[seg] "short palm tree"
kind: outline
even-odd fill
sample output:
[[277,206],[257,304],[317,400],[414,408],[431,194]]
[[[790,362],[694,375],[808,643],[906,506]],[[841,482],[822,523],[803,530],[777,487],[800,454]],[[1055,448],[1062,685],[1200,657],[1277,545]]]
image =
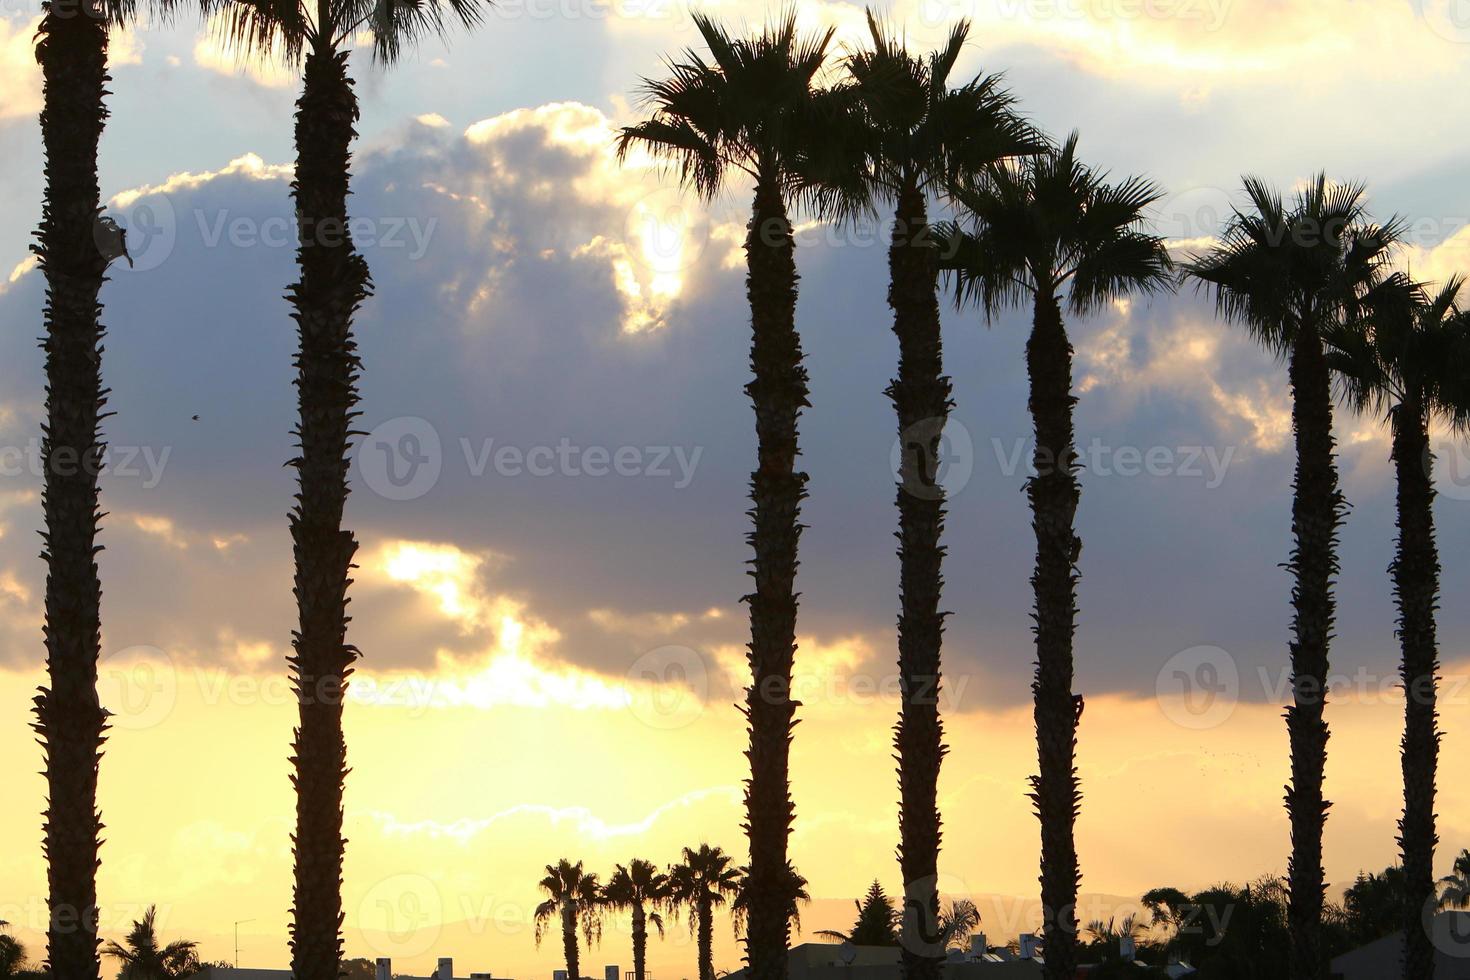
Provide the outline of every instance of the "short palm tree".
[[1324,799],[1323,782],[1329,732],[1324,716],[1329,650],[1335,614],[1333,580],[1338,568],[1338,532],[1345,508],[1335,457],[1331,379],[1325,341],[1348,322],[1369,291],[1384,279],[1387,260],[1399,234],[1395,223],[1377,227],[1367,219],[1362,186],[1332,184],[1320,173],[1304,186],[1289,207],[1280,194],[1255,177],[1244,180],[1248,207],[1235,213],[1217,246],[1188,262],[1184,270],[1214,296],[1219,314],[1244,326],[1267,350],[1287,362],[1296,453],[1292,526],[1294,545],[1287,567],[1293,576],[1291,662],[1294,701],[1286,710],[1291,757],[1291,781],[1284,799],[1291,824],[1292,850],[1288,870],[1289,969],[1293,980],[1322,980],[1327,969],[1322,930],[1325,884],[1322,857],[1322,837],[1329,803]]
[[290,517],[299,623],[289,659],[300,712],[292,753],[297,804],[293,844],[295,870],[291,932],[292,970],[294,980],[339,980],[342,956],[343,788],[348,769],[342,715],[347,683],[359,650],[347,642],[347,587],[358,545],[353,533],[342,526],[348,492],[348,460],[360,365],[351,321],[372,288],[367,263],[354,247],[347,212],[350,175],[350,150],[360,110],[347,64],[353,39],[364,30],[371,35],[374,60],[390,65],[424,35],[442,35],[452,20],[470,28],[480,20],[487,0],[207,0],[224,18],[226,36],[244,52],[265,56],[276,51],[302,66],[303,85],[295,116],[296,169],[292,187],[297,219],[299,281],[287,291],[298,329],[297,378],[299,455],[293,460],[299,487]]
[[534,939],[538,948],[548,926],[554,921],[559,922],[569,980],[581,980],[578,937],[579,928],[589,948],[601,938],[603,893],[596,874],[584,872],[582,862],[573,863],[564,858],[555,865],[546,865],[546,876],[538,884],[547,898],[534,909]]
[[1462,434],[1470,420],[1470,318],[1456,306],[1463,279],[1455,276],[1433,295],[1395,275],[1366,297],[1367,318],[1337,336],[1328,356],[1354,409],[1387,415],[1392,433],[1392,457],[1397,477],[1397,551],[1390,568],[1398,611],[1402,679],[1406,696],[1402,759],[1404,810],[1399,824],[1402,867],[1402,924],[1406,938],[1403,966],[1405,980],[1433,980],[1434,948],[1423,919],[1436,898],[1433,864],[1437,839],[1434,811],[1439,744],[1437,688],[1439,666],[1436,627],[1440,569],[1434,531],[1430,422],[1441,421]]
[[631,915],[634,972],[635,980],[645,980],[648,925],[652,924],[662,938],[664,931],[663,920],[659,910],[665,906],[669,897],[669,878],[650,862],[635,858],[626,866],[619,864],[603,890],[603,904],[612,909],[628,911]]
[[197,944],[191,941],[179,940],[161,945],[156,929],[156,906],[149,906],[141,919],[134,922],[123,944],[109,942],[103,950],[104,955],[117,959],[122,964],[118,976],[119,980],[180,980],[197,972],[200,967],[197,955]]
[[0,978],[11,978],[16,976],[25,969],[27,961],[27,950],[23,943],[8,933],[9,922],[0,919]]
[[681,862],[671,868],[668,875],[670,907],[678,914],[682,911],[688,913],[690,930],[697,936],[699,980],[714,980],[712,945],[714,911],[736,897],[740,891],[742,876],[740,870],[733,866],[731,858],[721,848],[702,843],[698,849],[684,848]]
[[670,78],[645,82],[644,101],[651,117],[621,131],[619,155],[641,148],[670,163],[684,183],[706,198],[716,193],[735,172],[754,182],[754,197],[745,246],[748,268],[747,289],[752,321],[751,364],[754,376],[746,389],[755,410],[758,462],[751,481],[752,550],[749,661],[753,678],[743,709],[748,719],[750,776],[746,792],[752,900],[746,954],[753,980],[783,980],[791,924],[784,911],[793,907],[787,848],[794,812],[789,783],[789,752],[797,705],[791,694],[797,611],[795,580],[806,475],[797,469],[799,416],[808,403],[807,375],[795,322],[797,279],[789,203],[811,190],[806,156],[822,118],[812,81],[824,63],[832,31],[807,38],[798,33],[793,9],[755,37],[737,38],[708,17],[695,15],[695,23],[709,51],[709,58],[691,50],[669,65]]
[[1452,874],[1440,882],[1441,890],[1439,904],[1439,908],[1470,909],[1470,849],[1463,849],[1453,863]]
[[945,748],[939,702],[944,614],[941,610],[945,494],[939,481],[941,440],[952,405],[950,379],[944,375],[938,290],[939,260],[929,222],[929,197],[963,176],[974,176],[1002,159],[1041,151],[1043,143],[1012,110],[1013,101],[995,76],[981,76],[952,89],[949,79],[970,33],[967,20],[955,25],[941,50],[917,57],[868,10],[870,47],[850,54],[845,63],[851,81],[836,94],[850,99],[849,138],[823,141],[818,147],[858,165],[854,173],[840,159],[824,171],[839,178],[831,191],[850,208],[866,211],[881,206],[895,209],[889,252],[889,299],[899,351],[898,374],[886,391],[895,408],[902,447],[897,504],[899,513],[900,605],[898,655],[901,701],[895,735],[901,804],[898,852],[904,884],[902,957],[906,976],[931,980],[939,976],[945,951],[936,927],[940,910],[937,888],[941,825],[936,789]]
[[1081,799],[1075,765],[1077,728],[1082,701],[1073,692],[1077,567],[1081,544],[1073,525],[1080,494],[1073,429],[1072,348],[1061,310],[1080,316],[1133,292],[1151,293],[1171,286],[1171,263],[1160,239],[1139,229],[1146,209],[1161,196],[1152,182],[1133,176],[1113,185],[1077,159],[1075,133],[1058,148],[1040,155],[991,167],[985,179],[954,187],[955,202],[973,219],[973,231],[952,225],[941,233],[944,268],[952,273],[961,302],[976,301],[991,320],[1005,307],[1030,302],[1034,322],[1026,350],[1030,387],[1029,407],[1035,427],[1034,473],[1027,483],[1037,547],[1034,576],[1037,669],[1033,685],[1039,768],[1031,793],[1041,825],[1041,896],[1045,911],[1045,975],[1051,980],[1075,976],[1077,943],[1076,898],[1080,877],[1073,828]]

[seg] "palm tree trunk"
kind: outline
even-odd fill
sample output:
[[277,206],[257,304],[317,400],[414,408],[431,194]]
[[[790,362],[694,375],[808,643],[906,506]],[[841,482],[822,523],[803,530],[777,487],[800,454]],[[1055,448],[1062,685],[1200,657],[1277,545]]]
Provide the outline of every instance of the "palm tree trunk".
[[702,898],[698,903],[697,909],[698,923],[697,928],[698,932],[699,980],[714,980],[714,972],[712,956],[713,912],[712,902],[707,898]]
[[1291,657],[1293,704],[1285,709],[1291,752],[1291,783],[1284,798],[1291,825],[1292,850],[1288,870],[1289,967],[1292,980],[1325,980],[1326,966],[1321,930],[1325,888],[1321,842],[1329,803],[1322,796],[1328,732],[1324,714],[1328,652],[1335,614],[1331,582],[1337,570],[1337,535],[1344,506],[1335,465],[1330,376],[1317,330],[1304,325],[1299,331],[1289,362],[1297,459],[1294,481],[1293,522],[1294,549],[1287,566],[1294,576]]
[[797,284],[791,228],[779,186],[773,180],[758,181],[747,239],[748,289],[753,331],[751,359],[754,378],[746,389],[755,409],[759,464],[751,480],[753,530],[747,538],[754,551],[754,592],[748,596],[752,637],[748,652],[752,678],[744,709],[750,729],[749,759],[751,775],[746,787],[747,828],[750,844],[750,871],[746,883],[749,910],[746,954],[752,980],[785,980],[790,918],[795,899],[786,850],[795,809],[789,791],[789,751],[796,705],[791,696],[797,602],[794,586],[800,532],[799,513],[807,477],[797,470],[799,414],[807,404],[807,379],[794,318]]
[[1037,547],[1034,577],[1037,668],[1033,685],[1039,768],[1031,794],[1041,826],[1041,893],[1044,917],[1045,977],[1049,980],[1074,980],[1077,957],[1076,901],[1080,878],[1073,829],[1081,798],[1075,765],[1078,712],[1073,693],[1073,642],[1076,614],[1076,563],[1081,547],[1073,526],[1080,495],[1073,435],[1072,350],[1055,296],[1045,289],[1038,292],[1027,356],[1030,390],[1029,405],[1035,429],[1034,475],[1027,483]]
[[48,288],[45,309],[46,422],[42,440],[44,539],[43,557],[47,565],[44,632],[49,680],[35,699],[36,730],[44,749],[49,804],[44,815],[44,846],[48,869],[48,968],[56,980],[98,980],[96,875],[102,826],[97,805],[98,769],[107,720],[96,691],[100,638],[100,586],[96,562],[99,516],[97,480],[103,448],[99,427],[106,395],[101,382],[102,336],[99,296],[108,260],[99,250],[96,221],[101,208],[96,153],[106,117],[108,27],[87,5],[49,7],[38,31],[37,56],[44,78],[44,105],[40,119],[46,162],[43,213],[35,251]]
[[1435,542],[1432,509],[1434,497],[1428,435],[1422,403],[1411,396],[1393,411],[1393,457],[1397,473],[1398,543],[1391,569],[1399,614],[1398,621],[1402,655],[1401,675],[1406,694],[1405,730],[1401,745],[1404,786],[1404,811],[1398,830],[1406,887],[1403,924],[1406,938],[1403,977],[1407,980],[1434,980],[1434,950],[1426,925],[1426,914],[1435,896],[1433,866],[1437,838],[1435,824],[1436,770],[1440,739],[1437,724],[1437,649],[1436,626],[1440,569]]
[[347,680],[359,652],[346,642],[348,577],[357,545],[352,533],[341,526],[348,491],[346,458],[351,420],[355,415],[359,361],[351,331],[351,317],[371,290],[366,263],[353,247],[346,224],[350,145],[359,113],[345,53],[326,48],[308,52],[296,118],[297,170],[293,188],[298,215],[300,280],[290,291],[301,346],[297,355],[300,457],[292,461],[298,472],[300,490],[289,521],[294,547],[299,625],[290,662],[298,698],[299,722],[293,747],[294,780],[297,796],[292,936],[293,980],[339,980],[342,951],[342,797],[347,768],[342,713]]
[[632,939],[635,980],[645,980],[646,966],[646,951],[647,937],[646,912],[641,902],[635,900],[632,912]]
[[887,388],[898,418],[902,454],[898,495],[901,596],[898,635],[901,706],[895,734],[901,806],[899,856],[905,887],[902,944],[904,975],[912,980],[939,980],[944,952],[938,926],[937,860],[941,841],[941,823],[937,800],[938,779],[945,749],[939,709],[941,646],[945,615],[940,610],[945,494],[938,480],[941,439],[951,406],[951,384],[943,372],[940,314],[937,293],[937,256],[930,244],[924,195],[912,187],[899,196],[889,258],[891,277],[889,296],[899,348],[898,378]]
[[563,905],[562,914],[562,933],[564,952],[568,973],[568,980],[580,980],[579,950],[577,936],[577,918],[574,906],[569,903]]

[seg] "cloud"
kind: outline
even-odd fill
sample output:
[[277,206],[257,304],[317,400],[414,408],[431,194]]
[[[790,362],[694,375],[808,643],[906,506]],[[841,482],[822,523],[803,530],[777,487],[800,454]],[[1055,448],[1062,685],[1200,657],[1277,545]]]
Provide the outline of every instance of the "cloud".
[[7,94],[0,102],[0,120],[35,116],[40,111],[42,104],[42,80],[40,70],[35,61],[34,38],[42,18],[37,16],[29,19],[10,17],[0,18],[0,88]]

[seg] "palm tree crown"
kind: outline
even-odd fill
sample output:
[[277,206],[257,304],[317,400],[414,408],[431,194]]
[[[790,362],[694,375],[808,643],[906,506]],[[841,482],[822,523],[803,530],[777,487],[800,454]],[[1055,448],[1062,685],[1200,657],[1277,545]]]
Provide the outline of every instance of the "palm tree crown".
[[180,940],[161,945],[156,930],[156,906],[149,906],[141,919],[135,921],[123,944],[111,941],[103,948],[103,953],[120,961],[122,967],[119,973],[120,980],[180,980],[198,971],[197,945],[194,941]]
[[602,893],[597,874],[584,872],[582,861],[574,863],[562,858],[557,864],[545,866],[546,875],[537,884],[547,898],[537,906],[533,913],[535,942],[538,947],[550,923],[560,921],[569,980],[580,980],[577,932],[579,928],[588,947],[600,940],[602,925]]
[[699,950],[699,980],[713,980],[712,943],[713,911],[738,896],[743,876],[740,870],[733,866],[731,857],[720,848],[701,843],[698,849],[684,848],[681,862],[669,869],[669,905],[677,912],[681,909],[688,910],[690,931],[696,933]]
[[660,910],[669,901],[669,878],[650,862],[642,859],[634,859],[627,866],[619,865],[603,890],[602,903],[610,908],[631,912],[635,980],[644,980],[646,969],[647,926],[652,923],[661,937],[664,933],[664,923]]
[[480,24],[489,0],[203,0],[206,12],[220,15],[219,28],[224,38],[245,55],[278,55],[294,63],[305,50],[335,51],[346,47],[365,31],[370,35],[373,58],[384,66],[395,63],[424,37],[445,35],[455,21],[467,29]]

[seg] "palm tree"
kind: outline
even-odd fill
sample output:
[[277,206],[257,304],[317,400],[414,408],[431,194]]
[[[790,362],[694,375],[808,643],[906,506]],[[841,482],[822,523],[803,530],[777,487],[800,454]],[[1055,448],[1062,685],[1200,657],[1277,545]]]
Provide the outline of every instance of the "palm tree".
[[751,633],[748,655],[752,676],[743,710],[748,718],[750,776],[746,790],[752,900],[746,954],[753,980],[785,980],[790,921],[784,911],[794,906],[786,852],[795,809],[789,788],[789,752],[797,705],[791,694],[797,608],[795,581],[800,530],[799,514],[808,477],[797,470],[799,415],[808,402],[808,386],[795,319],[797,279],[788,202],[811,188],[803,164],[821,115],[812,94],[813,79],[824,62],[832,31],[808,38],[798,34],[794,9],[754,37],[737,39],[707,16],[695,15],[695,23],[709,51],[710,61],[690,50],[669,66],[671,78],[645,82],[644,101],[651,117],[621,131],[619,156],[638,146],[673,165],[684,183],[706,198],[716,193],[733,170],[754,181],[754,197],[746,241],[748,299],[752,314],[751,380],[746,389],[755,409],[758,462],[750,483],[754,590],[749,596]]
[[569,980],[581,980],[577,932],[579,927],[589,948],[600,939],[602,924],[602,893],[597,874],[584,872],[582,861],[574,863],[562,858],[557,865],[546,865],[546,875],[538,884],[547,897],[534,911],[534,939],[538,948],[548,925],[555,919],[559,919]]
[[161,946],[155,927],[156,906],[149,906],[141,920],[135,920],[122,945],[110,940],[102,952],[122,963],[118,980],[180,980],[198,972],[200,966],[197,955],[197,945],[194,941],[178,940]]
[[1149,293],[1169,287],[1171,263],[1160,239],[1138,229],[1145,209],[1161,196],[1151,181],[1132,176],[1115,185],[1077,160],[1075,132],[1060,148],[1038,156],[990,167],[986,179],[954,188],[955,201],[975,220],[973,233],[951,226],[941,234],[944,266],[953,272],[960,301],[976,301],[991,320],[1003,308],[1030,300],[1034,319],[1026,353],[1030,384],[1029,406],[1035,428],[1034,473],[1027,483],[1037,547],[1034,576],[1037,670],[1033,685],[1039,768],[1031,794],[1042,828],[1040,889],[1047,920],[1044,929],[1046,977],[1072,979],[1076,969],[1076,897],[1080,878],[1073,829],[1081,797],[1075,768],[1076,734],[1083,701],[1072,693],[1077,567],[1081,544],[1073,525],[1080,494],[1073,434],[1072,351],[1061,306],[1080,316],[1133,291]]
[[350,176],[350,149],[360,111],[348,65],[351,43],[359,31],[371,32],[374,60],[388,66],[424,35],[443,35],[451,18],[470,28],[479,21],[487,0],[205,0],[224,14],[227,37],[243,51],[264,55],[277,50],[302,67],[303,83],[295,118],[296,170],[292,187],[297,217],[299,281],[287,291],[298,328],[297,378],[299,455],[292,461],[300,484],[290,517],[299,623],[288,660],[298,701],[299,723],[294,733],[292,759],[297,802],[291,944],[294,980],[339,980],[342,956],[342,798],[347,768],[342,712],[348,678],[360,651],[347,642],[347,586],[358,542],[341,524],[348,493],[348,455],[360,365],[351,320],[372,289],[367,263],[353,245],[346,208]]
[[1430,421],[1443,421],[1462,433],[1470,422],[1470,382],[1465,371],[1470,365],[1470,318],[1455,305],[1464,279],[1454,276],[1434,295],[1396,275],[1367,296],[1368,316],[1362,329],[1343,330],[1327,355],[1354,409],[1387,414],[1392,432],[1392,459],[1396,469],[1398,544],[1390,569],[1398,611],[1402,679],[1406,695],[1404,733],[1401,746],[1405,804],[1398,835],[1402,861],[1401,924],[1406,937],[1404,978],[1433,980],[1434,949],[1423,919],[1436,897],[1433,864],[1437,839],[1434,808],[1439,744],[1437,701],[1438,659],[1436,627],[1440,569],[1434,531]]
[[[845,118],[852,127],[849,139],[821,141],[817,148],[839,158],[824,171],[842,179],[834,191],[851,208],[893,207],[889,299],[899,350],[898,376],[886,390],[895,408],[902,447],[898,494],[901,607],[898,626],[898,655],[901,701],[895,735],[901,803],[899,857],[904,885],[902,957],[906,976],[936,980],[945,954],[937,929],[939,906],[937,863],[942,831],[936,791],[945,748],[939,709],[942,636],[945,616],[941,609],[945,493],[939,481],[941,439],[952,406],[950,378],[944,376],[938,292],[939,260],[928,219],[928,195],[963,175],[974,175],[1003,158],[1037,152],[1043,147],[1030,128],[1011,111],[1013,99],[994,76],[980,76],[955,89],[948,82],[969,35],[968,20],[955,24],[944,47],[923,57],[912,55],[869,9],[867,19],[872,48],[852,53],[846,60],[852,109]],[[848,156],[858,166],[855,174],[843,165]]]
[[1451,875],[1440,882],[1442,890],[1438,904],[1440,908],[1470,909],[1470,849],[1464,849],[1455,859]]
[[4,920],[0,920],[0,978],[11,978],[16,976],[25,969],[28,954],[25,945],[8,933],[9,923]]
[[682,861],[669,870],[669,903],[676,915],[682,910],[688,910],[690,931],[696,933],[699,959],[699,980],[714,980],[712,953],[713,915],[715,909],[723,905],[740,893],[742,877],[741,871],[733,866],[730,857],[720,848],[701,843],[697,851],[687,847],[683,849]]
[[952,898],[942,908],[938,916],[939,936],[943,949],[963,949],[981,921],[981,913],[972,900],[967,898]]
[[664,924],[659,910],[667,901],[669,893],[669,880],[667,875],[658,871],[652,863],[641,859],[634,859],[627,866],[619,865],[603,890],[603,904],[614,909],[629,911],[631,915],[634,970],[635,980],[645,980],[646,964],[647,926],[651,923],[662,937],[664,933]]
[[1186,264],[1186,272],[1213,294],[1220,315],[1240,324],[1288,366],[1296,453],[1292,526],[1294,545],[1287,567],[1293,575],[1291,660],[1293,702],[1286,710],[1291,757],[1291,782],[1284,797],[1291,825],[1292,850],[1288,868],[1289,971],[1294,980],[1321,980],[1327,971],[1322,932],[1325,887],[1321,840],[1329,804],[1322,794],[1328,735],[1324,714],[1329,649],[1335,613],[1333,592],[1338,534],[1345,507],[1336,467],[1330,372],[1324,342],[1331,333],[1342,328],[1369,288],[1378,283],[1399,231],[1394,224],[1378,227],[1367,221],[1361,185],[1333,185],[1320,173],[1299,191],[1289,209],[1279,194],[1255,177],[1244,180],[1249,209],[1235,213],[1217,246]]

